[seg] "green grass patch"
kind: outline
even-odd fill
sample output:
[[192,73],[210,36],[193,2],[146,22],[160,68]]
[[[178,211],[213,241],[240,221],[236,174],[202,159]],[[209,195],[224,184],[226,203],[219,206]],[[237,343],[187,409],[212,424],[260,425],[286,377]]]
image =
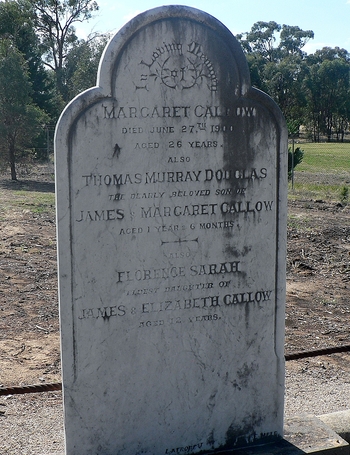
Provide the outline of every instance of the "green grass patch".
[[332,185],[312,183],[302,183],[295,182],[293,190],[291,184],[289,184],[289,188],[288,195],[289,199],[294,200],[306,199],[315,200],[324,200],[342,202],[346,202],[342,198],[341,187],[338,185]]
[[294,147],[300,147],[304,152],[303,161],[296,166],[294,176],[294,189],[289,182],[289,199],[303,199],[324,200],[338,202],[345,204],[349,203],[350,179],[350,143],[296,143]]
[[36,214],[49,213],[54,213],[55,209],[55,193],[20,190],[18,190],[13,192],[14,197],[11,202],[12,205],[19,208],[26,209]]
[[299,144],[295,144],[295,147],[300,147],[304,152],[304,157],[302,162],[296,167],[296,171],[301,172],[305,171],[315,173],[321,172],[325,173],[329,172],[333,172],[337,173],[342,172],[346,172],[350,174],[350,143],[301,143]]

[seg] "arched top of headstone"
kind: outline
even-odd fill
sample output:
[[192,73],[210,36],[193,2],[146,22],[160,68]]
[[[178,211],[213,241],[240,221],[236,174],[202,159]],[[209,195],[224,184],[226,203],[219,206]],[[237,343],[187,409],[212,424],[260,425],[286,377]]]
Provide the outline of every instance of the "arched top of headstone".
[[[144,58],[144,65],[140,64],[143,59],[137,63],[145,73],[147,65],[153,61],[155,67],[165,74],[167,69],[163,65],[174,63],[170,60],[180,56],[183,62],[188,66],[188,72],[197,71],[200,77],[208,77],[212,71],[211,90],[215,91],[218,82],[216,78],[217,64],[213,59],[222,56],[228,57],[232,66],[230,71],[234,72],[237,78],[234,82],[240,94],[244,95],[250,87],[250,78],[248,66],[242,50],[238,42],[232,34],[222,23],[212,16],[200,10],[185,6],[173,5],[155,8],[140,14],[127,23],[110,41],[104,52],[100,65],[97,85],[110,95],[115,96],[116,89],[113,77],[118,69],[121,54],[127,51],[138,37],[144,38],[144,34],[155,47],[147,49],[147,44],[144,40],[140,49],[140,53]],[[174,40],[162,41],[161,37],[164,26],[168,33],[172,29],[176,32],[179,28],[187,31],[188,39],[180,42],[175,35]],[[189,81],[187,77],[191,78],[191,74],[184,75],[179,67],[179,79],[181,75],[188,82],[182,86],[177,83],[177,88],[188,89]],[[219,43],[215,49],[217,53],[209,56],[207,52],[207,44],[213,45]],[[203,36],[208,38],[209,43],[203,43]],[[158,43],[154,39],[154,34],[158,32]],[[198,80],[194,83],[199,86]],[[195,80],[196,76],[193,76],[192,81]]]
[[[110,106],[104,105],[109,116],[116,106],[133,105],[133,100],[137,100],[140,108],[129,112],[130,116],[144,117],[147,113],[141,107],[167,98],[172,106],[184,106],[186,100],[202,99],[206,106],[221,104],[230,107],[231,112],[238,107],[258,102],[267,109],[278,124],[283,124],[284,120],[279,108],[266,94],[251,86],[248,64],[240,45],[229,29],[214,17],[200,10],[186,6],[172,5],[152,9],[138,15],[125,25],[109,42],[101,58],[96,85],[77,96],[64,110],[56,129],[62,132],[61,138],[70,133],[72,124],[96,103],[106,99]],[[217,111],[213,116],[220,117],[222,113]],[[164,117],[172,115],[165,111]],[[181,114],[187,114],[185,109]]]

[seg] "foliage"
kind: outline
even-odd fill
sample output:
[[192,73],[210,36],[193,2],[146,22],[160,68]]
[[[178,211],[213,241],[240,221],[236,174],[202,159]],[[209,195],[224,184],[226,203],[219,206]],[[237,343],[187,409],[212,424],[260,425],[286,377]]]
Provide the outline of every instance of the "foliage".
[[305,54],[302,49],[313,36],[313,31],[304,31],[296,26],[280,25],[273,21],[267,22],[260,21],[254,24],[251,31],[237,36],[247,54],[247,58],[252,76],[252,84],[266,92],[276,100],[286,118],[287,122],[296,121],[299,127],[303,122],[303,118],[306,101],[302,84],[307,70],[304,60]]
[[23,56],[10,40],[2,40],[0,43],[0,155],[3,161],[10,165],[12,179],[17,180],[16,165],[20,154],[26,147],[30,147],[32,141],[38,134],[38,128],[42,122],[46,121],[47,117],[42,110],[35,105],[31,98],[32,87],[30,81],[28,68]]
[[104,35],[100,36],[95,36],[86,40],[81,40],[76,42],[67,56],[64,70],[65,74],[65,82],[67,89],[68,98],[71,99],[88,88],[95,86],[99,62],[103,51],[109,38],[109,35]]
[[341,203],[346,204],[348,203],[349,195],[349,187],[345,185],[341,187],[340,192],[340,199]]
[[281,109],[288,123],[297,123],[298,129],[303,122],[304,113],[306,106],[306,101],[305,92],[302,85],[306,75],[306,68],[300,56],[296,55],[289,55],[275,63],[270,63],[266,65],[264,75],[266,80],[264,86],[265,91],[274,99]]
[[78,40],[74,24],[89,20],[92,16],[92,13],[99,9],[98,4],[92,0],[30,0],[34,13],[35,28],[40,37],[42,47],[45,53],[45,58],[44,63],[56,74],[56,82],[58,90],[62,97],[67,103],[67,91],[64,82],[64,62],[69,52],[73,46]]
[[333,134],[336,130],[339,139],[343,140],[350,116],[349,103],[350,94],[349,75],[350,67],[349,54],[344,49],[334,48],[336,49],[325,48],[306,59],[310,64],[310,68],[305,79],[305,85],[307,96],[307,126],[312,135],[314,141],[319,141],[321,134],[325,135],[330,143]]
[[294,152],[293,154],[292,148],[288,147],[288,178],[291,179],[292,177],[292,173],[295,167],[302,162],[304,155],[304,151],[299,147],[295,148]]
[[301,29],[297,26],[290,26],[283,24],[280,35],[280,41],[279,45],[280,55],[285,56],[294,56],[303,57],[306,55],[302,50],[309,40],[314,38],[314,32],[310,30],[305,31]]
[[0,40],[9,42],[21,52],[27,65],[29,76],[32,86],[32,91],[31,95],[34,103],[48,112],[52,112],[53,108],[51,97],[53,88],[48,75],[44,68],[42,57],[39,47],[39,41],[34,27],[32,10],[28,2],[22,0],[21,2],[12,1],[0,2]]
[[306,43],[315,36],[311,30],[304,31],[297,26],[280,25],[275,22],[259,22],[253,25],[251,31],[236,36],[247,55],[247,59],[251,72],[252,85],[265,91],[277,101],[288,123],[306,126],[314,141],[320,141],[322,135],[326,136],[329,142],[335,137],[337,141],[343,141],[345,133],[349,125],[350,113],[350,86],[349,82],[350,56],[346,50],[338,47],[334,49],[327,47],[317,51],[312,55],[308,55],[302,50]]
[[[96,1],[80,0],[7,0],[0,3],[0,166],[10,166],[12,179],[17,179],[16,164],[30,156],[41,157],[40,150],[47,150],[47,130],[57,119],[65,104],[69,99],[69,85],[65,79],[65,59],[77,41],[74,24],[87,20],[98,7]],[[76,80],[84,73],[80,68],[80,74],[75,76]],[[83,80],[78,90],[83,87],[87,80]],[[34,153],[34,147],[40,152]],[[75,65],[79,67],[80,61]]]

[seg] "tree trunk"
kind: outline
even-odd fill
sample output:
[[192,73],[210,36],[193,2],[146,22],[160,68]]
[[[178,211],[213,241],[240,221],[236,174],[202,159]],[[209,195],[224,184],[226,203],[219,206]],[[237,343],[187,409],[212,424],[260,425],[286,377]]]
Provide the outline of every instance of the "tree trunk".
[[11,179],[13,180],[17,180],[16,167],[15,152],[15,148],[14,143],[11,142],[10,146],[9,147],[9,160],[11,172]]

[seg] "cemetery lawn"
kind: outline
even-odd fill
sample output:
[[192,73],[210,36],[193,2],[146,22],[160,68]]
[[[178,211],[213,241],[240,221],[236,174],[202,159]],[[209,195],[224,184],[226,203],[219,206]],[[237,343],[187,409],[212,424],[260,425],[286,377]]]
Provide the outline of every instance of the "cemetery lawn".
[[350,142],[338,143],[330,142],[332,143],[296,143],[295,148],[300,147],[304,152],[304,156],[302,161],[296,168],[297,171],[304,172],[320,172],[336,174],[342,171],[346,171],[347,173],[350,166]]
[[[37,168],[35,173],[22,177],[19,182],[11,182],[7,176],[0,176],[0,383],[4,387],[60,381],[60,353],[58,312],[54,189],[53,174],[45,168]],[[304,201],[293,198],[289,201],[288,216],[287,300],[286,315],[286,353],[350,344],[350,206],[317,200]],[[317,357],[303,362],[323,377],[333,377],[338,371],[350,371],[349,353]],[[297,362],[288,362],[288,368],[300,368]]]
[[303,160],[295,167],[294,182],[294,188],[292,188],[292,181],[289,182],[289,197],[296,200],[301,199],[324,199],[328,200],[341,201],[345,200],[349,203],[349,180],[350,158],[350,142],[340,143],[306,143],[303,142],[295,144],[295,148],[300,147],[304,152]]

